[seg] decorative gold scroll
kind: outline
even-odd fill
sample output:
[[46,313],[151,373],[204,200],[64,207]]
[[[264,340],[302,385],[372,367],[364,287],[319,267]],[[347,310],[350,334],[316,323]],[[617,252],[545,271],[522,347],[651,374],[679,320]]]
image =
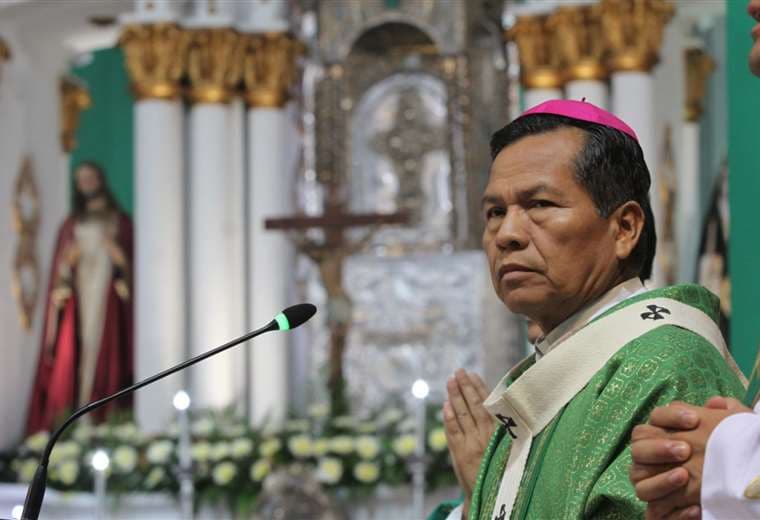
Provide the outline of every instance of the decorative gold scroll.
[[204,28],[189,30],[190,40],[187,57],[187,74],[190,85],[188,92],[188,99],[194,103],[225,103],[229,101],[240,80],[241,73],[240,60],[240,35],[232,28]]
[[19,239],[13,264],[11,289],[18,306],[20,324],[27,330],[31,330],[34,312],[40,289],[40,272],[36,254],[37,246],[37,238],[40,216],[40,207],[39,194],[30,158],[25,157],[19,174],[15,183],[12,202],[12,212],[14,227]]
[[604,40],[601,36],[601,9],[599,4],[560,7],[547,18],[547,28],[555,37],[554,52],[558,53],[561,57],[565,78],[569,80],[605,80],[609,74],[605,62],[605,45]]
[[514,41],[518,48],[521,71],[521,84],[527,88],[560,88],[564,82],[561,57],[560,53],[554,48],[557,40],[553,35],[548,15],[528,15],[518,17],[514,25],[503,34],[507,41]]
[[178,99],[181,94],[180,82],[182,78],[184,65],[186,61],[186,52],[190,39],[190,33],[173,23],[156,23],[158,24],[126,25],[119,40],[125,54],[126,66],[130,79],[133,93],[138,100],[147,99],[162,99],[169,100]]
[[303,46],[289,34],[284,32],[273,33],[253,34],[243,36],[241,53],[243,66],[242,73],[245,100],[250,107],[283,107],[289,99],[289,91],[296,76],[296,59],[304,50]]
[[633,71],[648,72],[659,62],[659,54],[664,28],[674,15],[675,9],[671,3],[666,0],[601,0],[601,32],[609,52],[608,67],[613,71]]
[[67,153],[71,152],[76,146],[76,134],[79,124],[80,115],[82,111],[90,107],[92,103],[89,93],[84,85],[73,77],[65,76],[60,79],[59,83],[60,105],[60,136],[62,149]]
[[686,81],[685,85],[686,93],[685,111],[684,116],[686,121],[693,122],[698,121],[702,114],[703,110],[703,102],[706,95],[707,83],[709,77],[715,69],[715,62],[704,50],[696,48],[685,49]]

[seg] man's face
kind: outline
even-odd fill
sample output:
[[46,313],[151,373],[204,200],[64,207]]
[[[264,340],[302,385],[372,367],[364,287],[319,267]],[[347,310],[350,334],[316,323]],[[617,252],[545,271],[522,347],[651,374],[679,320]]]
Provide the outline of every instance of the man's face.
[[575,178],[573,161],[586,142],[582,130],[563,128],[546,133],[525,137],[502,150],[494,160],[483,199],[484,230],[483,245],[488,258],[493,283],[497,294],[510,310],[536,321],[546,333],[592,299],[604,293],[614,279],[618,263],[615,251],[615,234],[611,221],[600,216],[590,196]]
[[758,22],[754,27],[751,34],[754,41],[754,44],[750,52],[749,63],[750,68],[753,74],[760,77],[760,0],[750,0],[748,7],[748,14]]

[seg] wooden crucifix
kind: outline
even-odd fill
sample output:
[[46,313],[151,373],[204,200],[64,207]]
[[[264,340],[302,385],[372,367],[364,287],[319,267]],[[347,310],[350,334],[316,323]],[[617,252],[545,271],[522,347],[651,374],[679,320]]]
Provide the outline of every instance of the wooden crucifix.
[[[332,415],[343,415],[349,411],[345,391],[345,383],[343,371],[343,361],[352,312],[351,301],[343,285],[342,277],[344,262],[348,257],[364,248],[369,242],[379,226],[405,224],[409,222],[409,215],[405,213],[382,214],[376,213],[351,213],[347,211],[344,204],[333,199],[326,202],[324,215],[318,216],[293,216],[273,218],[265,220],[265,228],[271,230],[286,231],[298,250],[312,260],[318,267],[321,279],[328,296],[328,325],[330,334],[328,387]],[[345,235],[348,228],[369,227],[359,240],[351,240]],[[305,232],[310,229],[323,229],[323,240],[319,241],[307,237]]]

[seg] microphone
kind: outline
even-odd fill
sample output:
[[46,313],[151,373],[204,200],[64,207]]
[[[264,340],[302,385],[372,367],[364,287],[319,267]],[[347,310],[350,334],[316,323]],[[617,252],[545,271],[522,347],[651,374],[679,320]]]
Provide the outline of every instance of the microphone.
[[38,468],[28,489],[21,517],[22,520],[37,520],[41,509],[45,491],[47,472],[50,455],[56,442],[66,428],[78,418],[112,401],[157,381],[266,332],[291,330],[301,325],[312,317],[316,312],[316,307],[309,303],[301,303],[285,309],[264,327],[248,333],[238,338],[147,378],[104,398],[85,405],[74,412],[51,436],[42,454]]

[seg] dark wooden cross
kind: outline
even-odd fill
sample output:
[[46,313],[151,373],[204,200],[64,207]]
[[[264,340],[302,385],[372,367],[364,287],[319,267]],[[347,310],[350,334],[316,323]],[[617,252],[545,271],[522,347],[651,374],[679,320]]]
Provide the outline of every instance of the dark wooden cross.
[[[343,361],[351,318],[352,305],[342,280],[344,262],[348,257],[364,248],[380,226],[406,224],[409,220],[408,214],[404,213],[381,214],[377,213],[350,213],[342,202],[336,201],[336,193],[329,189],[324,214],[319,216],[307,216],[299,215],[266,219],[265,228],[269,230],[286,231],[298,250],[312,260],[318,267],[321,279],[328,296],[328,325],[330,332],[330,340],[328,386],[331,404],[331,414],[342,415],[348,413],[343,370]],[[368,228],[359,239],[351,240],[345,235],[348,228],[364,227]],[[307,236],[306,232],[311,229],[321,229],[323,233],[323,240],[315,240]]]

